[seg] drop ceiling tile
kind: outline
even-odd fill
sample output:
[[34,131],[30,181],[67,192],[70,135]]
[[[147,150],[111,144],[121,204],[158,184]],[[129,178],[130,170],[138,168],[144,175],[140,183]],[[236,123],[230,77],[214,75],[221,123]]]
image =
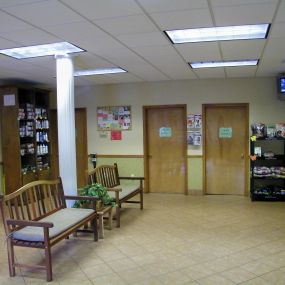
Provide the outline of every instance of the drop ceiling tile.
[[[12,48],[19,45],[18,44],[18,43],[14,41],[13,41],[3,38],[0,37],[0,49]],[[0,55],[0,59],[1,58],[5,55]]]
[[254,77],[256,72],[257,68],[256,66],[248,66],[246,67],[229,67],[225,68],[226,73],[227,77],[232,78],[243,77],[241,78],[250,77]]
[[107,34],[93,24],[85,20],[81,20],[83,21],[72,23],[62,24],[55,26],[46,27],[45,30],[59,37],[74,40],[84,40],[85,38],[89,38],[93,40],[95,42],[98,37],[103,37],[107,36]]
[[83,48],[91,53],[97,54],[99,56],[107,58],[106,57],[106,56],[111,54],[112,56],[112,52],[119,50],[127,50],[120,42],[116,40],[111,37],[106,36],[106,37],[97,38],[95,42],[94,40],[89,38],[85,40],[82,40],[78,43],[83,46],[81,47]]
[[275,20],[275,23],[278,22],[276,23],[281,22],[285,22],[285,3],[284,1],[280,1],[280,4],[278,9],[277,12]]
[[276,24],[276,22],[271,26],[270,33],[270,38],[284,38],[285,36],[285,22],[277,22]]
[[0,8],[10,7],[15,6],[19,6],[31,3],[40,2],[47,1],[45,0],[1,0],[0,3]]
[[117,40],[110,36],[106,33],[97,27],[96,25],[86,21],[83,21],[76,23],[57,25],[59,26],[46,27],[46,30],[58,37],[68,41],[76,45],[85,50],[96,53],[100,53],[103,51],[116,49],[123,48],[123,45]]
[[263,59],[274,59],[279,58],[280,60],[281,61],[285,59],[284,49],[285,43],[285,38],[272,38],[268,43],[266,46],[265,51],[264,49]]
[[99,57],[94,55],[87,52],[83,53],[81,53],[76,56],[74,56],[74,64],[75,68],[80,69],[91,69],[100,68],[115,67],[111,63]]
[[285,63],[284,63],[279,59],[278,58],[274,59],[271,58],[267,59],[265,57],[265,59],[261,61],[258,67],[257,72],[257,76],[273,76],[275,77],[279,75],[280,74],[284,74],[285,72]]
[[184,62],[180,63],[178,63],[174,60],[169,60],[171,61],[167,62],[154,63],[157,67],[159,69],[163,71],[163,73],[173,80],[191,79],[195,79],[197,78],[195,74],[193,72],[189,65]]
[[140,82],[144,81],[140,78],[128,72],[129,73],[113,74],[106,75],[106,78],[109,78],[116,81],[117,82],[125,83],[132,82]]
[[277,4],[278,2],[278,0],[210,0],[211,4],[213,7],[222,6],[233,6],[231,7],[242,5],[255,4],[259,4],[268,3]]
[[189,28],[206,27],[213,26],[213,23],[211,15],[208,9],[196,9],[194,10],[188,10],[171,12],[159,13],[155,13],[151,14],[152,18],[162,30],[185,29]]
[[206,43],[200,43],[178,44],[174,46],[187,62],[192,61],[206,61],[221,60],[221,57],[218,44],[215,42],[210,42]]
[[141,63],[143,64],[130,66],[129,67],[128,71],[135,76],[144,80],[149,81],[156,81],[169,80],[170,78],[165,75],[158,70],[154,68],[154,67],[146,63]]
[[137,47],[133,49],[133,50],[143,57],[149,60],[156,60],[158,61],[167,60],[171,57],[178,57],[178,55],[173,46],[168,45],[170,46],[155,46]]
[[33,28],[34,27],[2,11],[0,11],[0,36],[5,35],[10,32],[17,31],[19,31]]
[[143,13],[140,7],[132,0],[128,0],[120,1],[116,0],[100,1],[88,0],[84,0],[84,6],[82,1],[74,0],[62,0],[62,2],[79,12],[81,14],[90,19],[96,19],[113,18],[141,14]]
[[139,55],[135,53],[130,50],[123,48],[121,49],[112,49],[106,50],[101,52],[101,56],[104,58],[106,58],[110,61],[109,62],[113,63],[122,67],[125,66],[129,64],[133,65],[137,65],[145,62]]
[[121,41],[126,45],[131,48],[137,47],[154,46],[170,45],[170,43],[168,39],[164,33],[160,32],[152,32],[150,33],[131,34],[123,35],[119,35],[118,34],[117,39]]
[[30,29],[18,31],[14,31],[7,33],[3,33],[4,36],[8,39],[13,40],[22,45],[23,46],[52,43],[62,41],[57,37],[52,35],[39,29],[33,28],[34,29]]
[[194,9],[208,8],[208,5],[206,0],[193,1],[185,0],[174,1],[172,0],[155,0],[157,1],[149,0],[137,0],[148,13],[164,12],[171,11],[179,11]]
[[66,23],[79,22],[84,19],[72,10],[68,8],[57,0],[48,0],[50,1],[37,2],[24,5],[9,7],[2,9],[13,15],[33,25],[43,28],[49,26],[53,26],[62,24]]
[[266,42],[266,40],[242,40],[240,41],[225,41],[220,43],[222,52],[223,59],[226,60],[231,60],[250,59],[259,59],[261,56],[264,47]]
[[199,69],[196,69],[192,72],[195,72],[200,79],[207,78],[224,78],[226,77],[225,70],[222,68],[203,68]]
[[223,68],[203,68],[201,69],[195,69],[194,71],[196,75],[197,73],[198,78],[202,79],[211,78],[225,78],[225,72]]
[[262,3],[264,4],[246,5],[235,6],[215,7],[213,8],[213,12],[215,20],[217,26],[232,25],[252,24],[267,23],[271,23],[273,18],[276,7],[276,4],[272,3]]
[[104,30],[113,35],[119,35],[139,33],[145,33],[156,32],[157,30],[156,26],[145,16],[143,15],[134,15],[130,16],[122,17],[108,19],[96,20],[93,21],[94,23]]

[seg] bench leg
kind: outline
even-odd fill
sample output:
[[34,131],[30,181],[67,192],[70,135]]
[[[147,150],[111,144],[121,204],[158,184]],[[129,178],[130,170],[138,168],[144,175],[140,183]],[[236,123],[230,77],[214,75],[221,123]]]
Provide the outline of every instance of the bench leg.
[[113,209],[112,206],[109,212],[108,219],[108,226],[109,230],[112,230],[113,224]]
[[91,221],[91,224],[93,229],[94,241],[98,241],[98,237],[97,222],[97,217],[95,218]]
[[102,239],[104,238],[104,223],[103,218],[104,220],[104,214],[102,213],[98,213],[99,228],[98,232],[99,234],[99,238]]
[[47,274],[47,282],[52,281],[52,265],[51,254],[51,250],[49,245],[46,245],[45,248],[45,259]]
[[120,227],[120,211],[121,205],[117,205],[116,210],[116,217],[117,227]]
[[16,275],[15,268],[15,263],[14,252],[14,248],[12,244],[11,238],[8,238],[7,245],[8,258],[9,266],[9,272],[11,277],[14,277]]
[[140,209],[143,210],[143,190],[141,187],[140,194]]

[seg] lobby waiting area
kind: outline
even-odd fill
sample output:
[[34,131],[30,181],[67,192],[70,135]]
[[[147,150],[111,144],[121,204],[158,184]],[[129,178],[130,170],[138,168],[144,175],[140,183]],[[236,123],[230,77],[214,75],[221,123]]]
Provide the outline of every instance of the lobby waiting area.
[[[136,205],[128,204],[123,207],[121,213],[121,228],[114,227],[111,231],[106,229],[104,238],[94,243],[90,233],[78,233],[77,237],[72,236],[52,248],[53,281],[49,283],[58,285],[71,284],[91,285],[108,284],[124,285],[129,284],[187,284],[191,285],[224,284],[242,284],[246,285],[261,284],[285,284],[285,242],[284,237],[285,231],[284,222],[285,218],[284,203],[280,202],[251,202],[247,197],[222,195],[190,196],[167,194],[152,194],[144,194],[144,208],[142,212]],[[28,269],[17,270],[17,276],[10,279],[6,250],[6,237],[1,223],[0,232],[0,285],[11,285],[46,284],[44,272]],[[16,261],[22,261],[41,264],[44,259],[42,251],[36,249],[16,248]]]

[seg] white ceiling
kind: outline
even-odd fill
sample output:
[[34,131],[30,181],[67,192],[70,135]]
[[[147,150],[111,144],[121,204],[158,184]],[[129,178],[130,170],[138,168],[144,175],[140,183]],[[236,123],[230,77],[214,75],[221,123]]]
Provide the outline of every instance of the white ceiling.
[[[100,84],[188,79],[276,76],[285,71],[285,0],[150,0],[0,0],[0,49],[64,41],[68,41],[87,51],[74,57],[74,63],[75,69],[91,69],[117,66],[126,69],[129,73],[98,76],[90,76],[75,79],[75,85],[80,86]],[[175,29],[247,24],[256,24],[260,23],[272,23],[267,40],[243,40],[231,42],[221,42],[181,44],[175,45],[171,44],[163,31]],[[21,60],[16,60],[0,54],[0,83],[10,82],[27,81],[54,88],[56,84],[55,60],[51,57],[46,57]],[[260,58],[259,66],[255,67],[217,68],[198,70],[191,70],[188,61],[252,59]]]

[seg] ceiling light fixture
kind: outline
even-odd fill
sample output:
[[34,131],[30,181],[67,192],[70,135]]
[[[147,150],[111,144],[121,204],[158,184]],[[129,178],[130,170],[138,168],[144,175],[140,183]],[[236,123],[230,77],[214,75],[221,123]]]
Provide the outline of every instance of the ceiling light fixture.
[[31,46],[15,48],[0,50],[0,54],[2,54],[18,59],[22,59],[38,57],[47,56],[53,56],[64,55],[72,53],[76,53],[86,51],[68,42],[60,42],[58,43],[47,44]]
[[193,69],[204,68],[224,67],[228,67],[247,66],[255,66],[257,65],[259,60],[238,60],[234,61],[217,61],[199,62],[191,62],[189,63],[190,65]]
[[125,70],[120,68],[114,67],[116,68],[105,68],[97,69],[83,70],[79,70],[74,72],[74,76],[82,76],[99,75],[108,74],[123,73],[128,72]]
[[251,25],[229,26],[222,27],[202,28],[193,29],[173,30],[164,31],[170,39],[174,44],[185,43],[205,42],[212,41],[223,41],[234,40],[257,39],[262,39],[266,38],[269,31],[270,24],[259,24],[255,25]]

